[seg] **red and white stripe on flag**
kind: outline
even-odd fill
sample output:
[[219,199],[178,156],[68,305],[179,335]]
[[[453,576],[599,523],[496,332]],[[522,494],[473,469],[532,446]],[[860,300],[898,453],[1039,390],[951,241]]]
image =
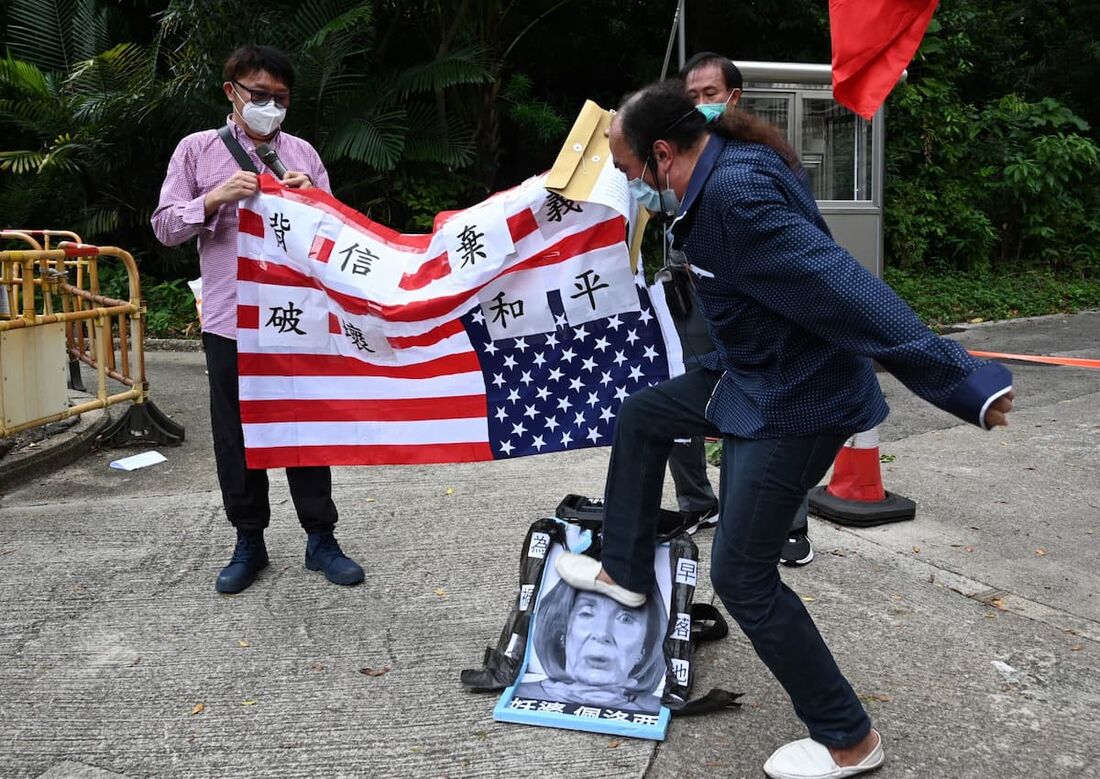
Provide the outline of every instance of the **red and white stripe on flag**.
[[[642,317],[641,330],[649,320],[629,269],[623,217],[604,205],[556,203],[537,178],[463,211],[452,213],[429,235],[402,235],[372,221],[319,190],[288,190],[264,175],[259,193],[240,206],[238,281],[238,340],[241,414],[249,468],[315,465],[390,464],[474,461],[512,455],[527,429],[520,418],[515,438],[491,442],[486,372],[477,352],[498,342],[524,346],[527,335],[556,341],[555,328],[595,320],[618,322],[618,315]],[[622,397],[648,380],[662,378],[656,367],[646,372],[619,355],[624,372],[604,379]],[[588,446],[610,443],[611,409],[604,405],[602,423],[593,413],[587,421]],[[556,314],[545,304],[549,292],[568,305]],[[528,435],[536,447],[527,453],[542,451],[548,437]],[[551,390],[530,386],[546,400]],[[471,343],[471,331],[484,343]]]
[[833,95],[835,100],[869,121],[885,100],[916,53],[939,0],[829,0],[830,27],[832,48]]

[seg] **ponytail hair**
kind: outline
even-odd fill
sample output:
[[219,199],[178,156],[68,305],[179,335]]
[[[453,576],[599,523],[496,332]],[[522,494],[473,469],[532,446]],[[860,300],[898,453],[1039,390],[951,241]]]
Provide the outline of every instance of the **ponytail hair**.
[[797,154],[786,138],[785,134],[775,125],[744,109],[726,110],[714,125],[714,131],[720,136],[745,142],[761,144],[767,146],[776,152],[792,170],[799,169],[800,163]]

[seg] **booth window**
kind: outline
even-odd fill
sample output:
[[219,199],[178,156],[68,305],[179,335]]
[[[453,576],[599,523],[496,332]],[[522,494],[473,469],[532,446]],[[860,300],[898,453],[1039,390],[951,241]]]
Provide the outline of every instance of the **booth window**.
[[744,95],[740,102],[741,106],[772,124],[778,126],[790,139],[791,133],[790,123],[791,99],[787,96],[770,96]]
[[873,145],[872,124],[833,101],[830,91],[819,89],[803,89],[791,91],[779,89],[747,89],[738,105],[781,128],[794,148],[808,174],[814,196],[818,201],[847,202],[869,202],[873,200]]
[[809,175],[815,199],[830,201],[868,201],[872,199],[871,186],[871,132],[870,123],[834,102],[831,97],[802,97],[801,160]]
[[885,142],[884,113],[881,108],[869,122],[841,106],[832,98],[832,71],[828,64],[736,61],[744,79],[744,89],[737,108],[750,111],[780,128],[804,166],[808,183],[822,216],[834,239],[875,275],[882,274],[883,237],[882,210],[884,163],[882,146]]

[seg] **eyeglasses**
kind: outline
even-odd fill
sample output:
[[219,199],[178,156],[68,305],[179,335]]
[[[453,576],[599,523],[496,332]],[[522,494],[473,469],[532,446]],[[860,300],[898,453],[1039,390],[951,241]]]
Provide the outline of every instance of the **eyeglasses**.
[[258,107],[266,106],[273,98],[277,106],[283,108],[289,107],[290,95],[289,91],[279,92],[273,93],[262,90],[249,87],[233,79],[232,83],[240,87],[249,93],[251,102]]

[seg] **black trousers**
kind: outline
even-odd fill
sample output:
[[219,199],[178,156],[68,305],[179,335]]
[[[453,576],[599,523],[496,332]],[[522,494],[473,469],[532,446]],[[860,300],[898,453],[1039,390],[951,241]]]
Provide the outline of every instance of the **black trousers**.
[[[665,283],[665,294],[680,343],[686,368],[690,370],[697,367],[699,358],[714,350],[708,327],[699,307],[698,298],[686,267],[680,266],[672,269],[672,278]],[[718,500],[708,477],[704,435],[681,439],[671,448],[668,459],[668,468],[675,485],[678,508],[684,512],[696,512],[709,509],[717,504]]]
[[[217,473],[228,521],[238,529],[249,531],[262,530],[268,526],[270,518],[267,470],[246,468],[242,425],[240,415],[237,352],[237,342],[232,339],[204,333],[203,338],[209,379],[212,433]],[[309,533],[331,532],[337,520],[337,511],[331,497],[331,472],[328,466],[287,468],[286,472],[292,500],[303,528]]]
[[670,451],[668,459],[668,468],[674,482],[678,507],[680,511],[689,513],[707,510],[717,505],[718,501],[708,476],[704,436],[694,436],[677,442]]

